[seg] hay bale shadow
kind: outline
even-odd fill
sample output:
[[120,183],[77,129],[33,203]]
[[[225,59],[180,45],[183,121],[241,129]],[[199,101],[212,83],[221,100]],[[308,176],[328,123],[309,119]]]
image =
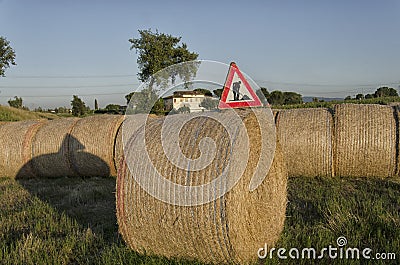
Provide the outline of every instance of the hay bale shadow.
[[[62,143],[60,143],[58,151],[55,153],[45,153],[41,155],[35,156],[23,165],[23,166],[16,175],[16,179],[37,178],[43,177],[48,178],[69,177],[73,177],[77,176],[86,177],[100,176],[105,177],[110,176],[110,167],[104,160],[97,156],[87,152],[85,152],[85,146],[77,139],[67,132],[64,137]],[[82,174],[82,168],[78,167],[78,163],[86,165],[86,169],[91,169],[95,172],[91,173],[84,169],[85,175]],[[46,145],[46,143],[42,143],[41,145]]]
[[[58,152],[37,156],[28,161],[18,172],[16,179],[23,187],[33,195],[52,206],[60,213],[64,213],[73,220],[77,222],[82,228],[89,228],[97,235],[102,236],[107,243],[111,244],[119,240],[117,223],[115,211],[115,178],[110,176],[110,169],[106,162],[100,158],[92,154],[85,152],[85,146],[80,143],[77,139],[67,133]],[[95,177],[89,177],[81,176],[72,163],[70,157],[72,156],[81,159],[91,167],[95,166],[103,171],[103,176]],[[65,146],[74,146],[74,150],[66,150]],[[49,176],[48,172],[52,172],[53,176]],[[42,172],[47,172],[45,176]]]

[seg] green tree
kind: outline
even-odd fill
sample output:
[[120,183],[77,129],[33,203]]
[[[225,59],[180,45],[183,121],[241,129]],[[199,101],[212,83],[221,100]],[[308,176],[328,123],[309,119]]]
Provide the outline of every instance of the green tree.
[[77,95],[73,95],[73,99],[71,102],[72,110],[72,114],[75,116],[81,116],[87,113],[88,109],[85,104]]
[[[137,62],[139,66],[139,70],[138,77],[140,81],[144,82],[148,81],[155,73],[169,66],[188,61],[196,60],[199,54],[189,51],[185,43],[179,44],[181,40],[181,37],[175,37],[171,35],[157,32],[159,31],[157,29],[154,33],[150,29],[146,30],[138,30],[140,37],[129,39],[129,42],[132,44],[130,50],[135,49],[138,56]],[[192,69],[179,69],[183,71],[176,73],[169,73],[173,81],[178,74],[182,79],[187,80],[196,72]],[[157,80],[150,80],[151,83]]]
[[262,87],[261,86],[260,90],[264,96],[266,100],[267,99],[268,100],[270,96],[270,94],[267,89],[268,88]]
[[154,104],[150,112],[150,113],[158,115],[164,115],[165,113],[165,109],[164,102],[163,98],[158,98],[156,102]]
[[319,102],[319,99],[317,97],[313,97],[312,100],[312,102]]
[[222,87],[221,89],[217,89],[213,90],[214,95],[215,95],[219,98],[221,98],[222,94],[224,89]]
[[212,92],[210,90],[201,88],[197,88],[197,89],[192,90],[200,93],[206,96],[212,97]]
[[219,101],[211,98],[210,97],[206,97],[199,105],[201,107],[203,107],[208,110],[216,109],[218,107]]
[[157,32],[159,31],[152,32],[150,28],[149,30],[139,30],[139,38],[128,39],[131,44],[130,50],[135,49],[138,56],[137,62],[139,67],[138,79],[149,84],[141,92],[133,92],[125,96],[127,102],[134,101],[129,104],[128,109],[128,113],[149,113],[147,112],[158,114],[164,113],[164,107],[163,100],[158,98],[157,92],[155,91],[154,84],[165,86],[170,79],[174,83],[177,77],[181,78],[184,82],[189,82],[191,78],[196,75],[198,64],[196,63],[192,64],[178,65],[176,67],[167,69],[168,72],[164,72],[160,75],[155,75],[157,72],[170,66],[184,62],[196,60],[199,54],[189,51],[186,44],[181,42],[181,37],[175,37],[171,35]]
[[348,101],[346,100],[351,100],[352,99],[351,96],[348,96],[343,100]]
[[398,97],[399,96],[397,92],[394,88],[388,87],[381,87],[377,89],[374,94],[375,97],[390,97],[394,96]]
[[269,101],[270,99],[270,104],[275,105],[283,105],[284,103],[284,95],[281,91],[275,90],[277,91],[272,91],[270,94]]
[[365,97],[365,99],[369,99],[374,98],[374,95],[372,94],[366,94]]
[[257,96],[259,97],[263,105],[266,105],[268,101],[269,104],[269,97],[270,95],[266,88],[262,87],[260,89],[255,91]]
[[5,70],[11,66],[9,65],[16,65],[15,60],[15,56],[16,58],[15,52],[11,46],[10,45],[9,41],[5,38],[0,36],[0,76],[5,76]]
[[146,113],[150,113],[158,115],[164,114],[164,103],[163,99],[158,97],[154,90],[150,88],[146,88],[139,92],[134,92],[135,96],[129,99],[127,98],[130,94],[126,96],[129,106],[129,110],[128,108],[127,114]]
[[119,111],[121,106],[117,104],[109,104],[104,108],[108,111],[114,112],[118,112]]
[[284,104],[286,105],[295,104],[299,104],[303,103],[302,97],[303,96],[299,94],[294,92],[283,92],[284,100]]
[[363,94],[359,93],[360,94],[357,94],[355,98],[358,100],[361,100],[365,98]]
[[20,97],[15,96],[14,99],[12,99],[8,100],[8,103],[10,107],[18,108],[22,108],[23,106],[23,99]]
[[126,95],[125,96],[126,101],[127,103],[126,104],[128,105],[131,99],[135,92],[132,92]]
[[98,110],[98,103],[97,99],[95,99],[94,104],[95,111],[96,110]]

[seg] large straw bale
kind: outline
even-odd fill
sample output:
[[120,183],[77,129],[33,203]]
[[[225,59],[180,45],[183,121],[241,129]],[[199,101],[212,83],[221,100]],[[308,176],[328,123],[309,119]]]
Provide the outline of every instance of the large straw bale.
[[[70,160],[74,168],[79,174],[81,176],[87,177],[94,176],[116,176],[116,170],[114,162],[114,146],[117,135],[118,129],[123,121],[124,116],[120,115],[95,115],[79,120],[73,128],[70,135],[79,141],[73,141],[69,143]],[[84,150],[81,150],[80,145],[84,146]]]
[[396,166],[396,122],[393,108],[389,106],[356,104],[341,104],[335,106],[335,165],[337,176],[362,177],[377,177],[382,178],[395,176]]
[[317,108],[312,108],[308,109],[298,109],[280,110],[277,119],[277,133],[280,140],[287,166],[289,176],[302,176],[313,177],[317,176],[326,177],[331,177],[333,174],[333,119],[331,114],[327,109]]
[[[201,117],[196,114],[173,115],[168,122],[179,127],[179,120],[188,116],[192,117],[178,134],[179,141],[173,145],[163,144],[160,135],[165,118],[149,120],[145,127],[145,133],[140,128],[126,144],[129,151],[125,153],[118,169],[117,186],[117,216],[120,232],[127,243],[133,250],[169,257],[181,257],[220,264],[225,262],[246,264],[257,260],[257,250],[265,245],[272,246],[277,240],[283,228],[287,198],[286,194],[287,174],[280,145],[273,149],[269,141],[273,138],[273,148],[276,143],[275,132],[272,115],[268,121],[258,123],[252,111],[238,111],[242,119],[246,129],[240,129],[232,141],[224,126],[213,118],[228,120],[231,118],[223,113],[210,113],[208,117]],[[235,173],[236,162],[245,158],[247,153],[249,158],[242,168],[236,167],[244,170],[239,180],[232,189],[220,197],[205,204],[181,206],[167,203],[152,196],[136,181],[140,174],[146,179],[152,177],[149,168],[153,166],[166,179],[182,185],[197,186],[211,182],[227,169],[223,184],[227,183]],[[201,140],[210,137],[215,143],[215,155],[208,167],[193,171],[183,168],[179,168],[170,161],[165,153],[165,148],[174,151],[180,149],[186,158],[195,159],[210,155],[210,150],[201,148]],[[257,189],[249,192],[249,185],[258,164],[263,168],[271,166],[267,176]],[[133,161],[134,168],[130,170],[126,160],[131,158],[129,150],[137,153],[137,159]],[[147,140],[145,150],[141,150],[134,142],[142,136]],[[247,138],[250,144],[249,149],[240,148]],[[145,164],[146,150],[153,165]],[[260,146],[266,147],[270,154],[264,155]],[[265,161],[268,156],[274,157],[271,165]],[[182,194],[172,194],[174,199]],[[204,194],[194,194],[199,197],[208,195]],[[271,137],[260,137],[266,133]],[[163,186],[158,186],[161,191],[165,190]],[[173,135],[166,129],[167,135]]]
[[72,167],[69,156],[69,143],[72,141],[77,142],[77,140],[70,137],[70,133],[73,127],[79,120],[78,118],[64,118],[50,121],[41,127],[36,134],[32,142],[32,159],[31,163],[34,169],[35,175],[37,177],[41,177],[52,178],[66,176],[73,177],[78,175],[76,171]]
[[0,177],[10,177],[15,178],[20,176],[27,177],[32,177],[33,175],[32,169],[29,163],[32,154],[30,149],[33,138],[36,132],[45,122],[44,120],[30,120],[26,121],[5,123],[0,126]]

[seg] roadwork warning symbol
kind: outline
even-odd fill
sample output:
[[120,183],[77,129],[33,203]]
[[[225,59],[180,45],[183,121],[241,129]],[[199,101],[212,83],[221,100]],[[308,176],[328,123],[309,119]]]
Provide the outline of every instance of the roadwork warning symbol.
[[226,80],[224,86],[224,88],[219,105],[218,109],[236,108],[257,107],[262,105],[261,101],[247,81],[235,63],[231,62]]

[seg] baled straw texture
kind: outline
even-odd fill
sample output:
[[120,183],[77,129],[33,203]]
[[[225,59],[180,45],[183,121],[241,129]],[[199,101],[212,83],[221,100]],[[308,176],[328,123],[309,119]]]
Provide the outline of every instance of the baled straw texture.
[[[96,115],[90,117],[84,118],[77,122],[71,132],[71,136],[79,140],[70,142],[69,147],[71,162],[75,170],[83,177],[98,176],[116,176],[116,170],[114,162],[114,145],[118,130],[125,116],[119,115]],[[80,144],[84,146],[83,151],[80,147]]]
[[335,105],[335,154],[336,160],[335,165],[337,176],[361,177],[377,177],[382,178],[395,176],[396,166],[396,124],[393,107],[377,105],[347,104]]
[[[247,130],[250,144],[249,159],[244,172],[237,184],[227,193],[211,202],[195,206],[179,206],[166,203],[151,196],[140,186],[130,171],[124,158],[118,171],[117,186],[117,216],[120,232],[127,243],[133,250],[169,257],[181,257],[220,264],[225,262],[246,264],[257,260],[257,250],[266,244],[271,247],[277,240],[283,228],[287,198],[286,194],[287,174],[279,144],[277,147],[270,171],[260,186],[255,191],[249,192],[249,183],[258,162],[263,163],[264,157],[260,155],[260,143],[267,140],[261,137],[261,131],[266,128],[259,124],[251,112],[239,111]],[[224,126],[210,117],[196,117],[197,114],[186,114],[196,118],[187,122],[179,134],[179,142],[174,146],[163,146],[160,137],[163,119],[156,119],[148,121],[145,134],[146,148],[156,168],[163,177],[180,184],[195,186],[210,182],[224,170],[229,162],[235,161],[235,156],[240,160],[244,153],[238,152],[230,153],[231,144],[239,144],[245,136],[239,133],[237,138],[230,141]],[[190,172],[171,164],[162,148],[179,148],[186,157],[193,159],[209,153],[201,154],[199,147],[200,141],[205,137],[213,138],[216,148],[214,160],[204,169]],[[147,176],[147,167],[138,160],[134,172]],[[173,116],[171,123],[182,118],[185,114]],[[127,148],[135,148],[138,146],[131,146],[129,141]],[[224,113],[212,113],[215,117]],[[146,150],[134,150],[143,154]]]
[[0,126],[0,177],[10,177],[14,178],[19,177],[32,177],[33,175],[32,169],[29,163],[32,154],[30,149],[33,138],[36,132],[46,121],[42,121],[30,120],[29,121],[13,122],[5,123]]
[[395,111],[396,127],[396,152],[396,171],[395,175],[398,177],[400,177],[400,103],[397,103],[397,105],[392,105]]
[[124,120],[122,124],[119,128],[115,139],[114,160],[115,167],[118,169],[119,165],[123,159],[123,155],[124,151],[123,152],[124,143],[126,144],[127,142],[137,130],[141,126],[145,123],[147,119],[155,119],[149,115],[143,114],[135,114],[133,115],[126,115]]
[[41,177],[52,178],[66,176],[71,177],[78,176],[77,172],[72,167],[69,156],[69,143],[71,140],[70,133],[73,127],[79,120],[78,118],[64,118],[50,121],[41,127],[36,134],[32,142],[32,159],[31,163],[36,177]]
[[311,108],[309,109],[300,109],[280,110],[277,119],[277,133],[281,143],[289,176],[300,176],[313,177],[317,176],[326,177],[333,177],[333,119],[331,113],[326,109],[318,108]]

